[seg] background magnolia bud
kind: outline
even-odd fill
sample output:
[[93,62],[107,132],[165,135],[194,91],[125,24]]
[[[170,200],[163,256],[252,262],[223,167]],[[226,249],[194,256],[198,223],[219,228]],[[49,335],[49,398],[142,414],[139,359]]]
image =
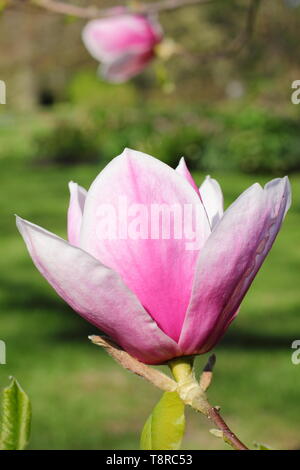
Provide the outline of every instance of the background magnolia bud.
[[84,28],[82,34],[83,41],[87,49],[94,58],[103,64],[101,71],[102,75],[108,80],[114,82],[122,82],[127,80],[139,73],[145,68],[155,55],[155,46],[162,40],[163,36],[162,28],[158,22],[152,18],[146,16],[134,14],[135,15],[126,14],[102,19],[90,21]]

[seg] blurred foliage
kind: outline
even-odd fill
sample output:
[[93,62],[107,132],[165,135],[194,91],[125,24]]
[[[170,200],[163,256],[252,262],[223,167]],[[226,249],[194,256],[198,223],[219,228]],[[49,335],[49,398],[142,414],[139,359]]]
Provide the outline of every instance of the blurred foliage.
[[234,101],[217,105],[186,105],[180,101],[167,104],[154,100],[143,99],[129,84],[119,87],[100,82],[89,72],[79,72],[70,83],[69,92],[70,102],[63,105],[56,105],[51,112],[51,119],[45,122],[44,128],[33,132],[33,161],[66,165],[80,163],[105,163],[128,147],[140,150],[153,155],[175,168],[181,155],[185,157],[190,169],[208,172],[223,171],[238,171],[251,174],[265,174],[281,175],[300,170],[300,121],[297,107],[293,106],[293,113],[284,113],[249,103],[245,100]]
[[215,117],[222,124],[222,131],[216,135],[209,141],[202,159],[202,169],[213,171],[225,169],[233,169],[248,173],[266,173],[278,175],[300,170],[300,120],[296,118],[277,116],[267,111],[249,107],[237,113],[233,110]]
[[34,138],[33,142],[35,150],[33,154],[33,161],[48,164],[52,164],[69,165],[83,163],[92,163],[97,161],[98,157],[98,148],[96,139],[92,132],[86,129],[82,129],[71,123],[67,122],[58,122],[54,127],[47,131],[39,132]]

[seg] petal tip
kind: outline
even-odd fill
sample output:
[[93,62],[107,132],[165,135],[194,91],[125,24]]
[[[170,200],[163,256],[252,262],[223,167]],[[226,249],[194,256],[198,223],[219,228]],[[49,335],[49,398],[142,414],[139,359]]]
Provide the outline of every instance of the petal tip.
[[122,156],[124,158],[129,158],[139,153],[139,152],[128,147],[125,147],[123,151],[120,156]]
[[21,235],[26,243],[28,239],[27,228],[32,226],[34,225],[17,215],[16,216],[16,225]]
[[30,222],[25,219],[21,218],[20,216],[16,215],[16,224],[20,231],[25,231],[23,230],[27,227],[33,228],[34,229],[36,227],[35,224],[34,224]]
[[76,182],[75,184],[75,182],[71,180],[68,184],[68,187],[71,194],[74,188],[77,184]]
[[178,166],[183,165],[187,166],[186,165],[185,157],[183,155],[179,160]]
[[16,223],[17,226],[20,231],[21,231],[21,229],[26,221],[22,218],[16,214],[13,215],[15,215]]

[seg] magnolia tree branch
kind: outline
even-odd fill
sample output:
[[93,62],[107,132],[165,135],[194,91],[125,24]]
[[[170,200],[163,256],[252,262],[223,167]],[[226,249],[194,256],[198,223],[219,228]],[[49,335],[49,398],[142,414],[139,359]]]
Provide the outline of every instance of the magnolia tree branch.
[[261,0],[250,0],[249,6],[247,11],[245,24],[244,29],[239,37],[233,43],[231,47],[231,52],[229,49],[228,53],[230,54],[239,52],[251,39],[253,35],[259,9],[261,4]]
[[[226,443],[230,445],[236,450],[249,450],[231,430],[225,422],[220,413],[219,407],[210,406],[208,411],[209,419],[211,419],[218,428],[219,433],[216,437],[221,437]],[[213,369],[216,362],[216,357],[213,353],[209,358],[207,363],[204,368],[199,381],[200,388],[205,392],[209,387],[212,381],[213,375]]]
[[207,51],[199,54],[197,53],[191,53],[183,48],[181,48],[181,52],[186,54],[186,56],[193,60],[197,59],[196,60],[202,64],[204,64],[210,61],[218,59],[229,59],[238,55],[250,42],[252,38],[254,32],[260,5],[262,4],[262,0],[249,0],[249,3],[246,12],[244,23],[242,29],[227,47],[218,48],[212,51]]
[[[89,19],[105,17],[109,17],[120,13],[118,10],[119,7],[103,8],[99,8],[95,6],[82,7],[74,5],[70,3],[62,2],[58,0],[30,0],[30,3],[55,13],[81,18]],[[161,0],[151,3],[144,4],[137,1],[130,3],[126,6],[122,6],[124,12],[130,13],[151,14],[178,9],[184,7],[200,4],[205,4],[219,1],[217,0]]]
[[[247,448],[239,439],[230,429],[221,416],[218,407],[210,407],[208,411],[209,417],[217,426],[219,430],[211,430],[211,433],[217,437],[221,437],[221,438],[235,449],[238,450],[248,450]],[[209,387],[212,381],[213,375],[213,369],[216,362],[216,357],[213,353],[209,358],[207,363],[203,369],[200,379],[199,383],[200,387],[205,392]]]
[[211,419],[221,432],[218,437],[220,437],[235,450],[249,450],[241,441],[231,430],[225,422],[220,413],[217,407],[211,407],[209,411],[209,418]]
[[185,404],[204,414],[217,426],[218,430],[212,430],[214,435],[221,438],[235,450],[249,450],[230,429],[220,414],[219,408],[211,405],[208,401],[205,392],[211,383],[212,377],[212,371],[216,360],[214,355],[210,357],[208,362],[203,371],[199,384],[196,380],[191,367],[193,359],[189,358],[181,358],[170,361],[169,365],[176,381],[160,371],[155,369],[140,362],[116,345],[110,340],[101,336],[97,336],[93,335],[88,338],[95,344],[102,347],[124,368],[144,378],[163,391],[176,391]]
[[101,336],[97,336],[93,335],[88,337],[93,343],[104,348],[108,353],[111,356],[124,368],[144,378],[150,382],[157,387],[164,391],[172,392],[176,390],[177,386],[177,383],[167,375],[162,373],[159,371],[147,366],[131,356],[123,350],[121,349],[110,340]]
[[156,13],[172,10],[178,9],[184,7],[190,6],[198,4],[206,4],[218,1],[216,0],[162,0],[153,3],[145,4],[141,6],[142,11],[147,14]]

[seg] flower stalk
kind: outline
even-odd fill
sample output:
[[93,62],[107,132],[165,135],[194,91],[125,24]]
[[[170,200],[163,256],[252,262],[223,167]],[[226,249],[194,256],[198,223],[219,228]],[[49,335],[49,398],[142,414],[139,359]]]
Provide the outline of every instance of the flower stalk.
[[195,357],[187,356],[169,361],[168,365],[178,385],[177,388],[177,392],[184,403],[205,415],[208,419],[212,420],[221,432],[219,435],[228,444],[235,450],[249,450],[230,429],[220,414],[219,409],[211,405],[208,400],[205,391],[198,382],[195,377],[193,365]]
[[[88,337],[93,344],[104,348],[112,358],[124,368],[145,379],[161,390],[171,392],[176,391],[184,403],[190,406],[197,411],[202,413],[216,425],[218,429],[218,433],[213,430],[212,434],[222,439],[235,450],[249,450],[230,429],[220,414],[218,407],[215,407],[210,404],[205,393],[212,379],[212,369],[215,362],[215,356],[211,355],[206,366],[205,366],[199,382],[196,381],[194,370],[194,356],[185,356],[174,359],[168,362],[169,367],[175,380],[160,371],[140,362],[107,338],[100,336],[93,335]],[[207,381],[207,373],[211,377]]]
[[179,358],[169,361],[168,364],[175,379],[178,385],[177,387],[177,391],[179,395],[185,404],[189,405],[193,408],[209,417],[209,413],[210,407],[204,390],[200,386],[195,377],[193,365],[194,361],[194,357],[187,356],[185,357]]

